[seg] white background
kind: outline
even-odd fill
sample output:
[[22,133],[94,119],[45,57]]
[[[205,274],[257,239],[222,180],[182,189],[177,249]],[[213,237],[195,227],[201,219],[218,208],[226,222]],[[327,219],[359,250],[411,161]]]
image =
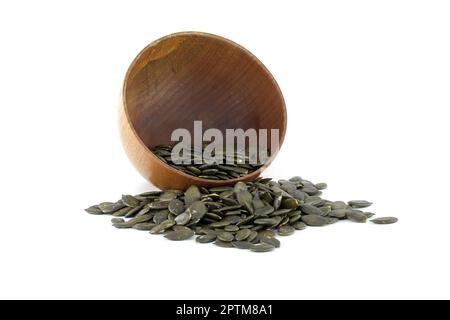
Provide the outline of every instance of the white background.
[[[449,192],[450,24],[450,5],[448,1],[155,1],[2,1],[0,5],[0,49],[1,145],[0,298],[92,298],[183,299],[246,298],[250,299],[349,298],[450,298],[449,254],[450,232]],[[177,243],[134,230],[117,230],[110,226],[109,217],[88,216],[82,209],[97,202],[118,199],[122,193],[135,193],[153,189],[134,169],[123,152],[117,129],[117,106],[122,80],[129,64],[138,52],[151,41],[171,32],[194,30],[220,34],[246,47],[262,60],[278,81],[286,100],[289,120],[286,141],[278,157],[264,175],[276,178],[288,178],[296,174],[316,182],[325,181],[330,185],[324,196],[334,200],[366,199],[375,202],[373,209],[379,216],[399,216],[399,224],[385,226],[342,223],[325,228],[310,228],[282,240],[282,247],[272,253],[261,254],[197,244],[193,241]]]

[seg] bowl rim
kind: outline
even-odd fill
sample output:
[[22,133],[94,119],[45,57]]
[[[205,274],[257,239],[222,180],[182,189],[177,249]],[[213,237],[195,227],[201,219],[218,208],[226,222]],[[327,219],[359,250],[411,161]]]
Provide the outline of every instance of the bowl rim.
[[[151,42],[140,51],[129,66],[125,75],[121,92],[124,115],[134,135],[138,142],[150,155],[154,160],[159,162],[163,167],[176,174],[196,182],[201,185],[207,185],[216,186],[230,184],[234,184],[240,181],[246,180],[255,179],[271,164],[281,149],[285,138],[287,127],[287,113],[285,100],[281,90],[277,82],[272,74],[268,69],[256,56],[243,46],[229,39],[215,34],[198,31],[182,31],[169,34]],[[172,167],[159,159],[143,141],[137,133],[128,113],[127,98],[127,89],[130,78],[131,72],[134,68],[136,64],[147,50],[156,45],[160,42],[168,39],[181,36],[196,36],[215,39],[224,42],[245,52],[252,60],[256,62],[269,78],[273,84],[279,95],[282,109],[282,122],[283,126],[281,130],[279,147],[276,153],[271,155],[266,163],[256,170],[246,175],[236,178],[225,180],[215,180],[196,177],[185,173]]]

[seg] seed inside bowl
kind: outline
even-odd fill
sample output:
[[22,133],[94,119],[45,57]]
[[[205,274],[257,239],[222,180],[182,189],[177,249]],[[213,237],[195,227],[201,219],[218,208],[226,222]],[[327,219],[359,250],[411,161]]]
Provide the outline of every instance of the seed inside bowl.
[[[169,145],[159,145],[152,149],[152,152],[162,161],[175,169],[196,177],[211,180],[226,180],[239,178],[247,175],[259,169],[264,163],[259,155],[259,152],[253,152],[248,147],[242,150],[236,150],[232,149],[232,151],[226,147],[219,149],[215,149],[210,152],[206,148],[206,144],[201,147],[190,146],[183,148],[182,152],[173,152],[173,146]],[[270,152],[266,149],[263,154],[270,156]]]
[[[297,230],[303,230],[308,227],[324,227],[345,220],[362,223],[375,214],[355,209],[355,201],[348,202],[327,200],[321,197],[322,190],[327,186],[323,183],[315,184],[298,176],[287,180],[273,181],[269,178],[259,178],[252,182],[239,182],[233,186],[224,186],[207,188],[192,186],[185,190],[150,191],[133,196],[124,194],[117,202],[103,202],[85,209],[88,213],[96,215],[109,214],[113,216],[112,222],[114,227],[121,229],[132,229],[150,232],[150,234],[164,234],[167,239],[177,241],[189,240],[197,234],[197,243],[215,243],[218,247],[235,248],[257,252],[267,252],[280,247],[280,242],[274,237],[291,235]],[[370,220],[378,224],[391,224],[398,221],[394,216]],[[372,204],[366,201],[357,200],[366,207]]]

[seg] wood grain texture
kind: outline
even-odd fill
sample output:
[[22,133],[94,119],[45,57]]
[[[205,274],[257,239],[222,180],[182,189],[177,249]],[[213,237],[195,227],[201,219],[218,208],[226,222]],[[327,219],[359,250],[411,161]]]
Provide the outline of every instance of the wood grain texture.
[[255,179],[270,163],[277,154],[273,154],[264,167],[242,178],[223,181],[216,181],[197,178],[174,169],[159,160],[150,150],[158,144],[169,144],[173,130],[186,127],[192,134],[194,120],[203,120],[203,129],[216,128],[223,132],[227,129],[280,129],[280,147],[286,131],[287,117],[283,96],[275,80],[261,62],[247,50],[233,42],[215,35],[196,32],[183,32],[170,35],[151,43],[136,57],[129,68],[124,81],[119,114],[119,126],[124,147],[128,157],[143,177],[160,189],[183,189],[193,184],[204,186],[230,185],[240,181],[250,181]]

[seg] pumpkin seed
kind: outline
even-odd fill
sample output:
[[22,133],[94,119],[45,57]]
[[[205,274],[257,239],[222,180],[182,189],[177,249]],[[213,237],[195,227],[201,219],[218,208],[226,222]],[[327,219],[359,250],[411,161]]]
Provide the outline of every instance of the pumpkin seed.
[[327,184],[325,183],[316,183],[315,186],[318,190],[323,190],[327,188]]
[[98,207],[100,206],[95,205],[93,206],[91,206],[85,209],[85,211],[91,214],[96,215],[102,215],[105,213]]
[[292,198],[287,198],[282,200],[280,208],[285,209],[297,209],[299,205],[298,201],[296,199]]
[[285,225],[278,228],[278,234],[281,236],[287,236],[291,235],[295,232],[295,228],[291,226]]
[[270,245],[276,248],[279,248],[281,245],[280,241],[273,237],[269,237],[264,236],[259,238],[262,244],[263,243]]
[[348,205],[353,208],[364,208],[368,207],[373,204],[372,203],[364,200],[350,200],[352,201],[348,201]]
[[156,212],[154,216],[153,217],[153,222],[156,224],[160,224],[164,221],[168,219],[169,211],[165,210],[161,210],[161,211]]
[[257,231],[253,231],[253,230],[249,233],[251,234],[247,237],[247,241],[252,242],[258,238],[258,233]]
[[150,231],[156,224],[149,222],[144,222],[146,223],[141,223],[135,224],[132,228],[137,230],[146,231]]
[[378,218],[371,220],[370,221],[376,224],[392,224],[398,222],[398,218],[392,217],[381,217],[379,218]]
[[250,248],[251,251],[256,252],[265,252],[272,251],[275,247],[271,245],[265,243],[261,243],[259,244],[252,244],[252,246]]
[[175,221],[167,220],[159,224],[155,225],[150,231],[151,234],[158,234],[162,233],[166,230],[170,228],[175,225]]
[[227,226],[231,224],[229,221],[225,220],[220,220],[222,221],[215,222],[210,224],[210,227],[215,228],[221,228]]
[[217,238],[222,241],[230,242],[230,241],[234,240],[234,237],[232,233],[225,231],[217,233]]
[[220,239],[216,239],[214,242],[214,244],[220,247],[227,248],[232,248],[233,246],[231,242],[219,240]]
[[320,209],[312,205],[304,203],[305,204],[300,204],[300,210],[304,213],[311,215],[322,215],[323,213]]
[[114,202],[101,202],[97,207],[105,214],[110,214],[124,207],[124,204],[120,202],[112,203]]
[[130,207],[126,207],[127,206],[123,207],[124,208],[117,210],[119,211],[115,211],[112,215],[115,217],[122,217],[127,215],[130,211],[134,210],[134,209]]
[[271,230],[263,230],[258,233],[258,238],[265,237],[275,237],[275,233]]
[[299,221],[299,222],[294,223],[293,226],[296,230],[303,230],[307,228],[305,227],[307,227],[305,223]]
[[122,200],[123,204],[124,204],[129,207],[137,207],[140,203],[140,201],[134,197],[130,195],[122,195]]
[[255,216],[264,216],[269,215],[275,211],[275,209],[271,206],[265,206],[260,208],[259,208],[254,211]]
[[200,200],[201,196],[201,194],[199,189],[197,186],[193,185],[194,186],[190,186],[186,191],[184,195],[185,197],[185,201],[186,205],[189,205],[196,201]]
[[177,199],[173,199],[169,202],[168,206],[168,210],[172,213],[177,215],[183,213],[184,211],[184,204],[181,200]]
[[328,224],[328,218],[320,216],[321,215],[303,215],[301,219],[306,225],[311,226],[324,226]]
[[207,243],[214,242],[216,239],[216,235],[212,234],[205,234],[207,235],[202,235],[196,238],[196,241],[200,243]]
[[177,225],[181,225],[182,226],[188,224],[192,217],[192,213],[189,211],[185,211],[185,212],[179,215],[175,218],[175,221]]
[[348,210],[346,215],[348,220],[359,223],[366,223],[367,219],[367,216],[360,212],[353,210]]
[[238,231],[237,232],[235,236],[235,237],[237,241],[242,241],[250,237],[251,233],[253,232],[248,229],[242,229]]
[[187,227],[179,226],[175,226],[173,231],[171,231],[165,234],[165,237],[170,240],[177,241],[181,241],[186,240],[194,236],[194,231],[191,229]]
[[255,219],[254,222],[255,224],[260,225],[273,225],[279,223],[280,221],[274,218],[265,218]]
[[233,225],[229,225],[225,227],[224,230],[228,232],[236,232],[240,230],[241,229],[237,226]]
[[125,221],[124,219],[120,218],[113,218],[112,220],[111,218],[111,223],[113,224],[124,223]]
[[371,212],[363,212],[363,213],[368,219],[374,216],[375,216],[375,214]]
[[245,241],[232,241],[231,244],[234,247],[240,249],[249,249],[253,244],[251,242]]
[[332,202],[331,205],[332,210],[341,209],[346,209],[350,207],[344,202],[342,201],[334,201],[336,202]]
[[335,209],[330,212],[329,215],[331,217],[342,219],[346,217],[348,209]]

